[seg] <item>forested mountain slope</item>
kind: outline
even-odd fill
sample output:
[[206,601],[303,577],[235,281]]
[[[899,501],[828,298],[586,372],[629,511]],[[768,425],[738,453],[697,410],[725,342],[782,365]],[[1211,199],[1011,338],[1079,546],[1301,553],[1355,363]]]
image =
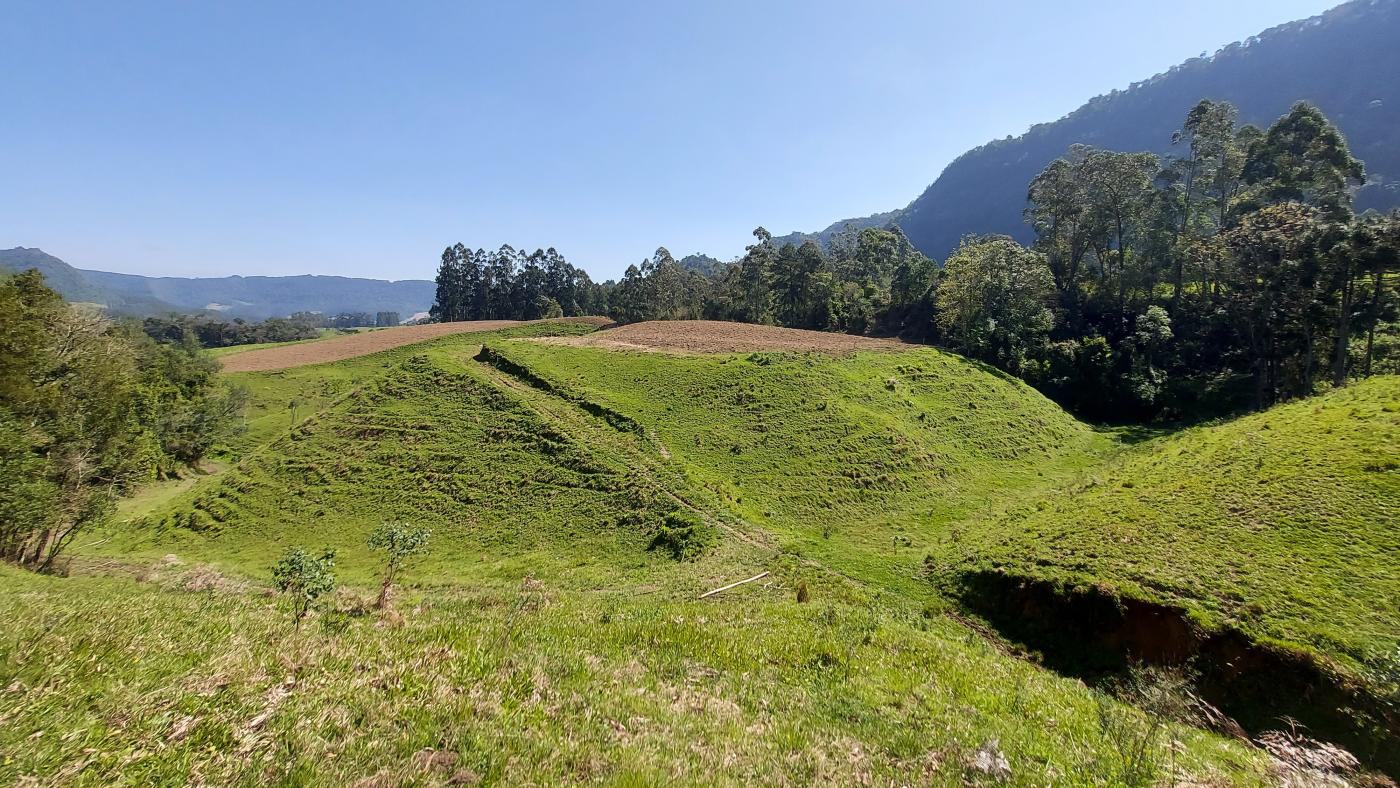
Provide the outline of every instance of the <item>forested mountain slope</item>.
[[18,272],[34,269],[43,275],[47,285],[70,302],[100,304],[115,314],[154,314],[177,311],[175,306],[161,301],[149,295],[135,295],[113,291],[94,282],[84,272],[69,265],[64,261],[37,248],[15,247],[17,248],[0,250],[0,272]]
[[[1365,162],[1369,180],[1356,199],[1356,210],[1387,209],[1400,204],[1400,52],[1400,3],[1395,0],[1355,0],[1314,18],[1279,26],[1246,41],[1232,44],[1210,57],[1198,57],[1123,90],[1097,97],[1058,121],[1038,125],[1018,137],[995,141],[969,151],[950,164],[930,187],[897,216],[897,223],[920,251],[938,259],[946,257],[966,233],[1006,233],[1026,243],[1034,236],[1022,219],[1027,184],[1050,162],[1078,143],[1114,150],[1167,153],[1187,111],[1203,98],[1229,101],[1239,107],[1241,120],[1264,127],[1285,113],[1294,102],[1305,100],[1315,104],[1346,134],[1352,153]],[[849,221],[860,227],[887,214]]]

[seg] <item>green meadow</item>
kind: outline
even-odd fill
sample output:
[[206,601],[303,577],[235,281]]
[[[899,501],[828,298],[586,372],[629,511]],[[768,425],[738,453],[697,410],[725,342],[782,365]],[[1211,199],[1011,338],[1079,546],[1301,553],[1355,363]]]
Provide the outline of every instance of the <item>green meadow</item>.
[[[698,355],[626,352],[530,341],[591,330],[561,322],[449,337],[342,362],[230,376],[251,394],[245,430],[222,446],[211,472],[145,490],[76,550],[65,578],[0,568],[0,781],[90,784],[434,784],[597,782],[612,784],[1269,784],[1277,772],[1262,749],[1202,726],[1158,687],[1122,684],[1112,691],[1043,667],[961,607],[957,572],[992,566],[1186,604],[1205,626],[1246,621],[1249,635],[1303,644],[1359,672],[1396,644],[1394,507],[1397,380],[1383,379],[1218,426],[1198,428],[1130,448],[1074,419],[1028,386],[982,365],[930,348],[845,355],[746,353]],[[335,549],[338,589],[298,626],[270,583],[272,565],[286,548]],[[431,527],[431,552],[409,566],[388,610],[372,609],[383,559],[365,545],[370,530],[387,521]],[[1305,564],[1285,557],[1302,539],[1313,546]],[[700,594],[765,572],[759,579],[702,599]]]

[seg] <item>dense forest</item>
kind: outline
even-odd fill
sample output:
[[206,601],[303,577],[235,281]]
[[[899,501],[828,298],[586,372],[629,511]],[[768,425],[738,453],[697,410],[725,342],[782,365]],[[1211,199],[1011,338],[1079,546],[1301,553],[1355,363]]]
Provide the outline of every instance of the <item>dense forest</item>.
[[0,279],[0,349],[0,480],[0,558],[45,569],[86,528],[111,513],[118,496],[144,481],[171,477],[199,463],[215,441],[232,429],[247,393],[216,381],[218,366],[189,332],[162,343],[151,339],[135,322],[112,322],[94,308],[69,304],[44,284],[41,274],[31,271]]
[[526,253],[505,245],[494,251],[472,250],[459,243],[444,250],[436,277],[436,297],[430,314],[433,319],[445,322],[466,320],[511,319],[530,320],[550,317],[608,313],[607,288],[594,283],[584,271],[571,265],[553,248]]
[[811,241],[778,244],[762,227],[740,260],[707,268],[708,276],[680,263],[664,248],[616,281],[596,284],[552,249],[527,255],[508,246],[489,253],[456,245],[443,252],[433,316],[440,321],[604,313],[622,322],[704,318],[863,334],[891,335],[944,345],[1021,377],[1082,415],[1109,420],[1190,419],[1267,405],[1396,366],[1394,278],[1400,273],[1400,217],[1369,212],[1355,217],[1351,203],[1365,171],[1336,127],[1314,106],[1301,102],[1266,129],[1240,123],[1234,105],[1204,99],[1183,119],[1168,156],[1073,146],[1028,183],[1025,217],[1036,239],[1026,246],[1007,236],[968,236],[942,265],[920,254],[898,228],[849,228],[831,235],[825,247]]

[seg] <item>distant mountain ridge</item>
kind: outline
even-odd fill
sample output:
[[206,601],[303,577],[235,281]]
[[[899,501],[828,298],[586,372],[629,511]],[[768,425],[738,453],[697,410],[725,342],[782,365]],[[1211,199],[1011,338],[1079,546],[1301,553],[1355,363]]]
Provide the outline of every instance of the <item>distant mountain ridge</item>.
[[435,283],[425,280],[390,281],[333,276],[304,275],[279,277],[264,276],[203,278],[153,277],[78,269],[36,248],[19,247],[0,251],[0,270],[20,271],[36,267],[52,287],[70,301],[96,303],[117,314],[146,315],[173,312],[210,312],[254,320],[306,311],[323,313],[396,311],[405,317],[429,310],[435,296]]
[[833,236],[849,227],[854,230],[872,228],[883,229],[897,223],[903,214],[903,210],[895,210],[862,217],[840,220],[819,231],[810,233],[793,232],[783,236],[774,237],[773,242],[781,246],[788,243],[799,245],[808,240],[814,241],[824,248],[828,247]]
[[1022,218],[1028,184],[1045,166],[1077,143],[1124,151],[1171,152],[1172,133],[1180,128],[1188,110],[1203,98],[1226,100],[1238,106],[1242,121],[1266,127],[1301,99],[1315,104],[1346,134],[1352,153],[1366,163],[1367,183],[1356,196],[1357,211],[1400,207],[1400,45],[1400,0],[1355,0],[1312,18],[1282,25],[1223,48],[1212,56],[1192,58],[1164,73],[1094,99],[1058,121],[1036,125],[1022,135],[994,141],[964,153],[945,168],[938,178],[903,210],[839,222],[818,233],[794,233],[779,240],[827,239],[848,222],[858,227],[896,223],[921,252],[943,260],[966,234],[1004,233],[1026,243],[1034,236]]

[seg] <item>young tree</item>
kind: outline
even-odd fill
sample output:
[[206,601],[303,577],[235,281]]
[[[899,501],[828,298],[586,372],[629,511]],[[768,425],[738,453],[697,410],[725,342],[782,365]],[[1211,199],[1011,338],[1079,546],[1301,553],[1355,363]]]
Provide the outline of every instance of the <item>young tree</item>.
[[44,533],[51,528],[61,501],[59,488],[50,476],[51,469],[43,454],[44,435],[27,424],[23,423],[5,408],[0,408],[0,558],[23,559],[22,546],[36,534]]
[[272,569],[275,587],[292,599],[294,621],[299,629],[302,620],[318,598],[333,590],[335,586],[334,565],[335,550],[325,550],[318,556],[310,554],[303,547],[288,549]]
[[381,550],[387,555],[381,589],[376,606],[382,609],[388,604],[392,587],[400,570],[409,559],[427,551],[431,532],[428,528],[412,526],[400,523],[383,523],[372,532],[368,540],[368,546],[373,550]]
[[218,440],[231,434],[248,399],[247,390],[224,383],[217,377],[219,366],[188,334],[177,342],[156,343],[132,325],[127,332],[137,364],[139,386],[135,401],[136,419],[147,427],[159,447],[159,455],[151,459],[152,469],[158,478],[176,478],[183,467],[196,467]]

